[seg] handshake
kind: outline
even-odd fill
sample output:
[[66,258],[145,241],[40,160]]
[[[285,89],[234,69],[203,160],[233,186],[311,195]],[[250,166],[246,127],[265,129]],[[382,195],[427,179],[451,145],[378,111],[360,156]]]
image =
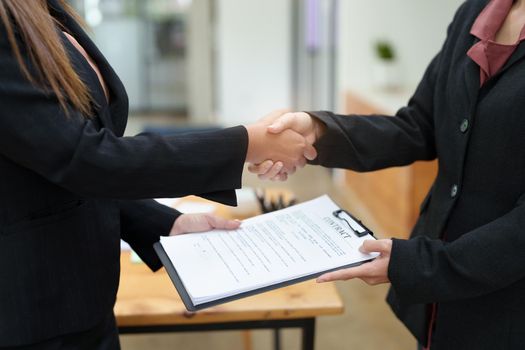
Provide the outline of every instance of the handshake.
[[295,173],[296,169],[304,167],[308,160],[313,160],[318,156],[313,144],[324,134],[324,124],[320,121],[303,112],[290,113],[284,110],[278,110],[269,114],[254,124],[245,126],[248,132],[249,140],[246,162],[250,163],[248,170],[258,175],[260,179],[268,179],[276,181],[285,181],[289,175]]

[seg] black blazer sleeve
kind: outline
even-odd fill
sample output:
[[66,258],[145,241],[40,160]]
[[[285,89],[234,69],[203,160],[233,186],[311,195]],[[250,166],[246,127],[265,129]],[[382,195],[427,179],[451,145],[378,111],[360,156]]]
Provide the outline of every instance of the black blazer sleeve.
[[457,300],[485,295],[508,286],[525,277],[525,238],[522,231],[525,226],[525,195],[523,195],[514,209],[505,215],[489,223],[467,233],[451,243],[446,243],[440,240],[433,240],[426,237],[419,237],[408,240],[400,240],[394,239],[388,273],[394,290],[407,303],[424,303]]
[[160,236],[168,236],[174,222],[181,214],[181,213],[164,205],[160,204],[153,200],[124,200],[119,201],[120,207],[121,238],[128,243],[133,249],[150,268],[155,271],[163,266],[153,248],[153,244],[158,241]]
[[235,195],[231,192],[224,197],[224,192],[241,186],[241,178],[248,142],[247,132],[243,126],[216,131],[164,137],[148,134],[132,137],[118,137],[110,129],[97,125],[97,118],[86,119],[74,110],[67,116],[60,108],[55,96],[33,86],[22,74],[8,42],[4,28],[0,28],[0,154],[20,165],[34,171],[50,181],[79,195],[96,198],[129,199],[141,199],[157,197],[176,197],[192,194],[199,195],[209,193],[208,198],[221,199],[228,204],[235,204]]

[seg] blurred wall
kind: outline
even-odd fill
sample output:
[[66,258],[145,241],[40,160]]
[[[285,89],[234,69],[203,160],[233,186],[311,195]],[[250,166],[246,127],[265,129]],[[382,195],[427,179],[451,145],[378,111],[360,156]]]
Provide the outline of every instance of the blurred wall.
[[[216,122],[226,126],[252,121],[275,108],[291,106],[292,102],[292,0],[214,0],[213,17],[214,18],[212,51],[213,71],[213,103]],[[398,56],[400,84],[405,91],[412,91],[432,58],[439,50],[445,38],[447,28],[462,0],[376,0],[373,4],[366,0],[339,0],[338,23],[337,83],[338,109],[343,110],[343,94],[349,90],[364,90],[373,88],[374,65],[377,61],[374,50],[374,43],[378,40],[387,40],[392,43]],[[195,95],[199,96],[199,89],[194,89]],[[208,114],[201,111],[200,116]],[[199,103],[197,98],[194,105]]]
[[287,0],[216,0],[215,5],[216,30],[215,51],[216,99],[217,121],[224,125],[232,125],[256,120],[264,114],[276,108],[290,106],[291,100],[291,2]]
[[398,56],[401,82],[405,88],[412,89],[419,81],[427,65],[443,44],[446,34],[446,30],[462,0],[376,0],[372,3],[368,0],[340,0],[340,20],[338,82],[339,90],[343,92],[349,89],[353,90],[370,88],[373,83],[373,67],[376,59],[373,48],[374,42],[379,39],[386,39],[392,43]]
[[213,30],[212,3],[208,0],[193,0],[189,12],[188,18],[187,63],[188,67],[187,72],[188,104],[188,112],[191,122],[195,124],[211,124],[215,123],[213,106],[214,98],[213,54],[212,47],[213,47],[212,36]]
[[129,97],[130,105],[130,110],[142,109],[145,104],[145,95],[141,73],[142,57],[141,53],[140,38],[144,36],[145,28],[144,24],[136,18],[111,18],[94,27],[93,28],[93,33],[98,46],[117,73],[125,86]]

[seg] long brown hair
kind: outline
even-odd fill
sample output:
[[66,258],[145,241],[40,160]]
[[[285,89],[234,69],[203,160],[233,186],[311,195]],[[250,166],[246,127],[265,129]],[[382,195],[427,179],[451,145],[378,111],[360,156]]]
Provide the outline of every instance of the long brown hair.
[[[87,118],[91,115],[91,96],[87,87],[73,68],[57,30],[57,25],[60,26],[50,13],[46,0],[0,0],[0,18],[4,26],[14,54],[25,77],[32,83],[48,92],[52,92],[56,95],[63,110],[68,114],[68,101]],[[20,36],[21,40],[25,45],[28,57],[34,69],[32,75],[25,62],[15,35],[15,27]],[[71,7],[63,0],[59,0],[60,5],[71,15],[79,21],[79,18]]]

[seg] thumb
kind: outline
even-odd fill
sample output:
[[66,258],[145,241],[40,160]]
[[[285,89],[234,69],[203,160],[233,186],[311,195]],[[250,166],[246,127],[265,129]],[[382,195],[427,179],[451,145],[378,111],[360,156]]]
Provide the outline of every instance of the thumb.
[[304,151],[304,157],[309,160],[311,161],[317,158],[317,154],[318,155],[316,150],[312,145],[308,144],[307,145]]
[[386,252],[388,251],[388,247],[385,241],[386,240],[365,240],[362,245],[359,249],[362,253],[368,253],[377,252],[381,253]]
[[294,120],[294,114],[292,113],[286,113],[276,120],[269,126],[268,125],[267,131],[271,133],[276,134],[280,133],[285,130],[288,129],[292,128]]
[[239,228],[241,222],[236,220],[229,220],[213,215],[209,215],[207,218],[209,223],[212,228],[216,229],[220,229],[231,230]]

